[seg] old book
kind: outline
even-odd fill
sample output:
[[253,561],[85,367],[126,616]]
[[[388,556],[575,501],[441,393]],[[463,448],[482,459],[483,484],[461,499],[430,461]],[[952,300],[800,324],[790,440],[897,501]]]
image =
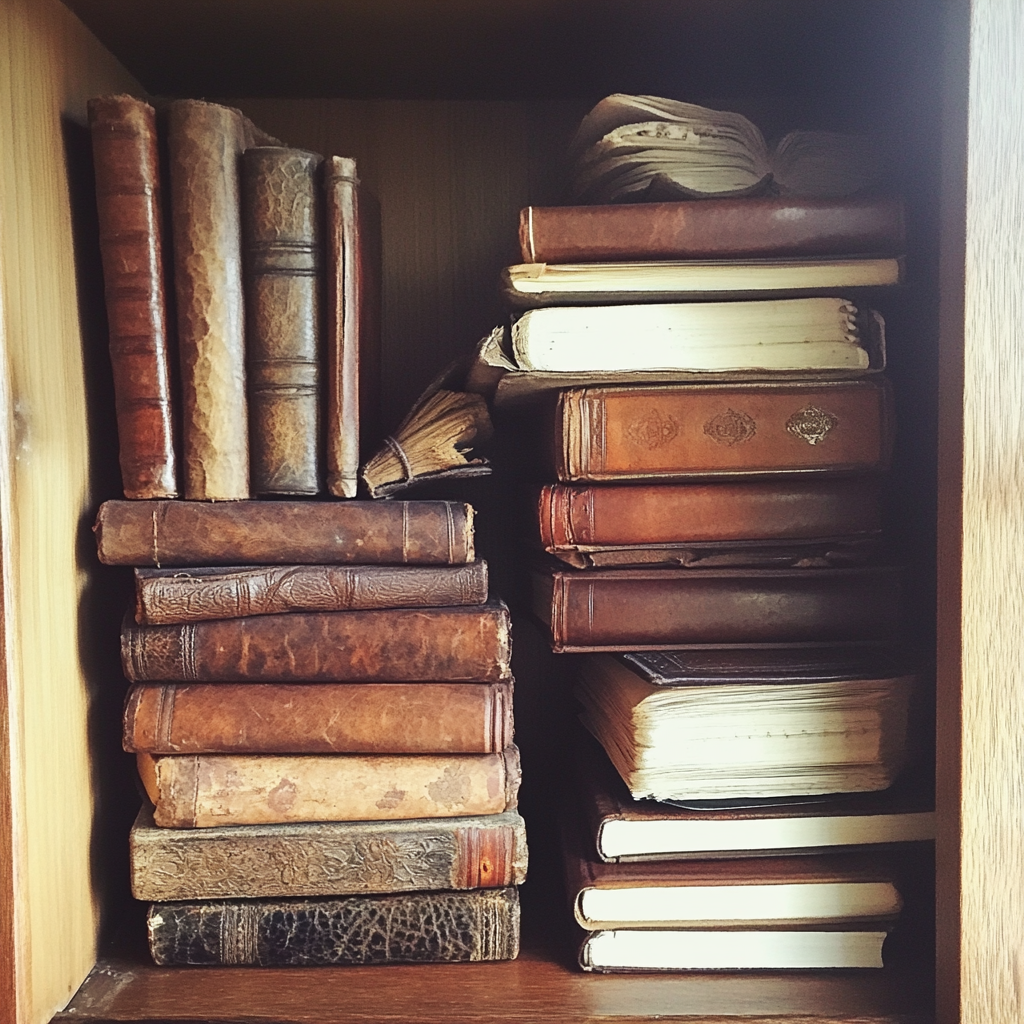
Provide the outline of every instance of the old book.
[[717,476],[743,476],[772,473],[864,473],[888,468],[894,432],[891,390],[885,380],[767,383],[571,388],[558,393],[534,421],[541,434],[540,450],[549,457],[543,468],[558,481],[692,480]]
[[279,141],[260,132],[239,110],[198,100],[176,100],[169,107],[170,184],[183,403],[183,455],[186,498],[202,500],[235,500],[249,497],[249,455],[246,392],[244,306],[242,279],[239,166],[242,152],[253,145],[276,145]]
[[517,889],[512,887],[461,892],[435,892],[294,901],[247,900],[153,904],[148,913],[149,950],[157,965],[201,964],[287,966],[470,962],[515,959],[519,949],[519,906]]
[[672,649],[693,645],[777,645],[893,642],[899,630],[901,583],[900,570],[890,566],[827,568],[747,569],[648,568],[575,570],[544,565],[533,572],[533,611],[549,627],[555,652]]
[[250,490],[257,495],[315,494],[321,489],[322,455],[319,357],[322,347],[321,243],[320,154],[284,147],[258,146],[246,149],[241,158],[241,195],[250,457]]
[[524,263],[579,263],[605,261],[703,260],[821,257],[848,255],[900,255],[906,246],[905,210],[902,201],[893,197],[855,197],[828,199],[763,196],[727,199],[590,206],[526,207],[520,213],[519,240]]
[[456,682],[500,682],[510,679],[509,609],[500,601],[494,601],[481,606],[336,612],[301,612],[189,623],[180,625],[137,626],[127,618],[122,628],[122,664],[126,677],[132,681],[373,682],[413,682],[437,680]]
[[124,710],[123,746],[126,751],[157,754],[218,753],[279,753],[286,754],[353,753],[419,754],[434,753],[497,753],[511,743],[513,733],[512,684],[427,683],[240,683],[138,684],[129,691]]
[[269,566],[178,569],[135,569],[136,596],[135,621],[141,625],[157,625],[302,611],[328,611],[449,606],[483,604],[487,599],[487,563],[479,561],[457,566]]
[[881,531],[880,478],[873,475],[847,478],[808,479],[790,478],[701,483],[576,486],[560,484],[542,486],[536,499],[537,538],[546,551],[577,567],[671,563],[699,567],[786,562],[816,565],[866,547]]
[[463,564],[474,560],[473,508],[465,503],[440,501],[331,503],[327,502],[272,501],[219,504],[173,501],[146,503],[111,501],[101,504],[94,529],[100,561],[106,564],[137,566],[207,566],[250,564],[393,564],[404,565]]
[[178,492],[165,285],[163,208],[155,110],[145,102],[126,95],[92,98],[88,104],[95,174],[100,250],[102,258],[123,487],[126,499],[176,498]]
[[328,491],[338,497],[355,498],[358,486],[358,470],[368,444],[379,441],[380,396],[381,232],[380,206],[370,191],[359,181],[355,159],[333,156],[325,162],[323,183],[326,209],[327,373],[326,446]]
[[337,822],[215,827],[200,829],[173,829],[156,827],[149,805],[142,807],[129,836],[132,894],[136,899],[150,901],[336,896],[414,891],[498,888],[524,882],[528,857],[524,819],[515,811],[475,817],[417,819],[401,822]]
[[159,827],[200,828],[212,826],[337,821],[379,821],[497,814],[515,808],[520,781],[519,751],[513,746],[493,754],[403,755],[315,755],[303,756],[220,754],[157,756],[136,754],[140,775],[154,809],[154,820]]

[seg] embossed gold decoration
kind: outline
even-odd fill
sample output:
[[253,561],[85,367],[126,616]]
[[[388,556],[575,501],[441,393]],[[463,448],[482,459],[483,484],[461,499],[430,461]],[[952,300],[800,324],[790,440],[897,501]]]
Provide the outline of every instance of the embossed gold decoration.
[[670,416],[662,416],[657,409],[653,409],[649,414],[636,420],[627,427],[625,432],[627,437],[637,445],[653,450],[671,441],[677,436],[679,428],[677,421]]
[[703,432],[715,442],[731,447],[746,442],[756,434],[756,423],[748,414],[731,409],[725,411],[714,416],[704,424]]
[[825,439],[838,423],[838,419],[833,415],[815,406],[808,406],[793,414],[786,423],[787,431],[812,445],[816,445]]

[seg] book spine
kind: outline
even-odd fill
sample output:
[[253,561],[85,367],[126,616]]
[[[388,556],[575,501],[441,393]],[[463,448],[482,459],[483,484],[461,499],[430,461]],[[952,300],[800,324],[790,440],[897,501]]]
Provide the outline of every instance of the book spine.
[[128,499],[174,498],[178,495],[166,304],[161,188],[155,111],[148,104],[129,96],[110,96],[89,100],[88,108],[95,170],[99,238],[105,288],[123,490]]
[[163,626],[138,626],[126,621],[122,629],[122,666],[130,681],[405,682],[440,680],[455,682],[502,682],[510,678],[509,614],[503,603],[493,603],[477,607],[284,614]]
[[250,442],[250,488],[255,495],[316,494],[320,489],[321,451],[319,353],[321,345],[320,226],[319,155],[285,147],[254,147],[243,152],[241,166],[242,223]]
[[405,566],[289,566],[186,571],[176,570],[136,570],[136,622],[144,626],[304,611],[335,611],[473,605],[483,604],[487,598],[487,564],[481,561],[461,566],[443,567]]
[[508,684],[427,683],[339,684],[256,684],[252,683],[144,684],[133,687],[125,703],[123,744],[126,751],[159,754],[220,753],[272,754],[385,753],[389,754],[498,753],[512,742],[512,685]]
[[157,965],[218,965],[299,966],[358,964],[475,962],[515,959],[519,948],[519,909],[517,889],[509,888],[458,893],[448,892],[405,894],[370,897],[356,896],[340,900],[274,901],[221,901],[205,903],[154,904],[147,915],[150,952]]
[[154,807],[154,821],[159,827],[184,828],[300,822],[383,821],[497,814],[515,808],[520,781],[519,752],[513,745],[496,754],[436,755],[321,755],[299,756],[215,754],[159,756],[137,753],[140,773]]

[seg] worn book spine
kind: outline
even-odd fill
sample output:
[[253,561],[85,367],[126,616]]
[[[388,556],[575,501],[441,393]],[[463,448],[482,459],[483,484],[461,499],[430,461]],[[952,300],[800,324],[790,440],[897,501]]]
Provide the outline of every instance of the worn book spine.
[[286,147],[254,147],[246,150],[241,161],[241,196],[250,444],[250,489],[256,495],[315,494],[320,490],[321,445],[319,357],[322,327],[320,284],[320,193],[318,171],[322,159],[318,154]]
[[155,110],[145,102],[126,95],[92,98],[88,105],[95,173],[100,249],[103,268],[123,489],[128,499],[174,498],[178,493],[165,284],[162,199]]
[[126,620],[122,628],[122,666],[131,681],[410,682],[437,680],[456,682],[500,682],[510,679],[509,609],[500,601],[478,606],[271,615],[164,626],[138,626]]
[[524,820],[516,811],[484,816],[409,820],[404,822],[305,823],[196,829],[156,828],[149,806],[142,809],[130,833],[131,886],[134,898],[147,901],[334,896],[396,892],[493,888],[519,884],[525,880],[528,858]]
[[270,901],[219,901],[204,903],[154,904],[148,912],[149,952],[157,965],[232,965],[291,966],[471,962],[515,959],[519,949],[519,906],[517,889],[513,887],[462,892],[441,892],[375,896],[354,896],[338,900]]
[[124,709],[123,745],[126,751],[159,754],[214,753],[269,753],[273,754],[362,753],[413,754],[442,753],[498,753],[512,742],[512,683],[484,684],[426,682],[422,683],[309,684],[249,683],[138,684],[130,690]]
[[160,827],[184,828],[298,822],[396,820],[497,814],[515,808],[520,782],[519,750],[511,745],[501,752],[488,754],[408,755],[324,755],[299,756],[218,754],[159,756],[136,754],[139,772],[154,809],[154,821]]
[[480,561],[458,566],[276,566],[179,569],[135,569],[137,624],[157,625],[302,611],[329,611],[452,606],[482,604],[487,600],[487,563]]
[[101,563],[134,566],[228,566],[244,564],[380,564],[413,565],[463,564],[474,560],[473,508],[465,503],[440,501],[382,502],[364,501],[341,503],[290,501],[241,502],[225,504],[173,501],[149,502],[108,501],[101,505],[94,528]]

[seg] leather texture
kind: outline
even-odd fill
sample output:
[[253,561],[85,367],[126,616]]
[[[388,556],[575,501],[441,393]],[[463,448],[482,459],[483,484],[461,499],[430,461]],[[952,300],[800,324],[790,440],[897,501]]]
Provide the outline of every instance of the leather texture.
[[129,95],[92,98],[88,104],[95,174],[100,247],[103,269],[124,497],[131,499],[173,498],[178,494],[166,304],[162,196],[155,110],[149,105]]
[[319,357],[322,344],[322,310],[320,253],[321,193],[318,170],[323,159],[318,154],[285,147],[252,147],[243,153],[241,161],[242,219],[250,444],[250,490],[257,495],[316,494],[321,488],[322,458]]
[[163,626],[138,626],[126,620],[122,628],[122,667],[131,681],[404,682],[443,680],[454,682],[501,682],[510,679],[509,609],[499,601],[484,605],[430,609],[281,614]]
[[526,207],[520,214],[519,236],[523,262],[573,263],[611,261],[860,255],[900,255],[905,245],[905,213],[900,199],[883,197],[834,199],[748,197],[736,199],[707,199],[698,201],[554,207]]
[[463,564],[474,560],[473,508],[463,503],[438,501],[348,502],[255,501],[224,504],[172,501],[148,502],[107,501],[101,505],[94,528],[101,563],[134,566],[181,566],[327,564],[389,564],[404,565]]
[[486,562],[479,561],[459,566],[358,566],[304,566],[197,568],[187,572],[179,569],[135,569],[136,622],[144,626],[302,611],[329,611],[450,606],[482,604],[487,600],[488,576]]
[[281,966],[488,961],[513,959],[518,955],[520,918],[517,889],[509,888],[458,893],[447,892],[291,902],[271,901],[243,901],[152,905],[148,915],[150,953],[157,965],[203,964]]

